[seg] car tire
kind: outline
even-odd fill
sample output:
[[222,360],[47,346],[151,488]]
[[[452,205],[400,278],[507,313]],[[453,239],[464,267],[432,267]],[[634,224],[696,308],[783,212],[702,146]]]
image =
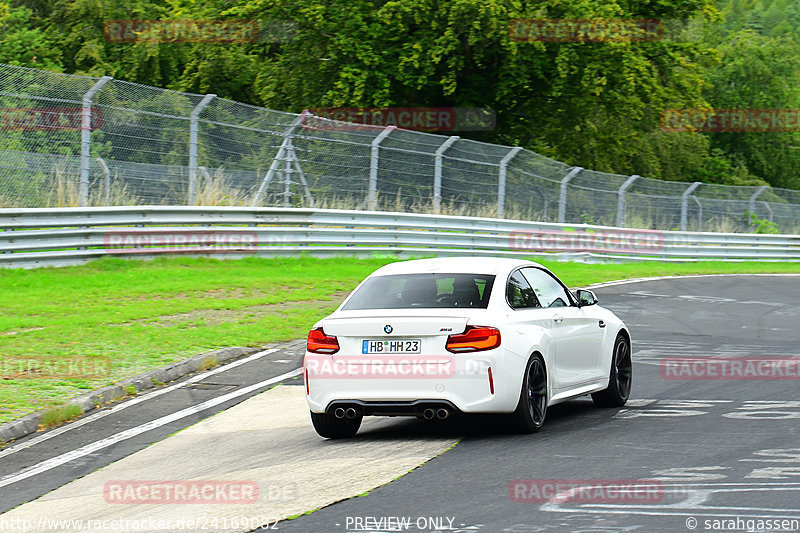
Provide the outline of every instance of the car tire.
[[632,378],[632,367],[630,342],[625,335],[619,334],[615,340],[611,363],[611,367],[609,375],[609,383],[607,388],[591,395],[594,404],[599,407],[622,407],[627,401],[630,394]]
[[521,433],[535,433],[541,429],[545,420],[548,400],[547,389],[547,373],[543,358],[538,354],[530,357],[526,367],[517,408],[511,416],[516,430]]
[[358,431],[362,421],[363,417],[360,413],[354,419],[342,418],[340,419],[331,414],[310,412],[312,423],[316,432],[322,437],[332,439],[352,438]]

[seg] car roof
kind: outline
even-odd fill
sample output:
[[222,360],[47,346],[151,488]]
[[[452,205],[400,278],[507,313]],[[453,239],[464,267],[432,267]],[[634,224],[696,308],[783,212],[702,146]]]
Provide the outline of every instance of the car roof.
[[373,276],[432,272],[455,273],[496,274],[509,271],[522,266],[542,266],[535,262],[519,259],[495,257],[449,257],[400,261],[386,265],[374,272]]

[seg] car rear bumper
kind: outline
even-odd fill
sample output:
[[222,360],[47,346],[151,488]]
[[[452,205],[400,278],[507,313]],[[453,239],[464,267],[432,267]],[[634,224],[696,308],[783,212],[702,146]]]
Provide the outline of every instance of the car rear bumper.
[[[399,366],[389,373],[386,367],[375,367],[364,361],[355,362],[349,361],[336,366],[336,371],[329,370],[334,361],[331,357],[307,354],[305,369],[308,405],[311,411],[317,413],[328,412],[332,414],[337,407],[352,407],[366,415],[393,416],[421,416],[427,408],[445,408],[452,414],[457,412],[472,413],[494,413],[511,412],[515,409],[519,396],[519,384],[502,372],[500,363],[501,354],[485,352],[473,354],[458,354],[452,369],[445,371],[443,367],[420,367],[416,371],[410,367]],[[491,368],[492,386],[488,377]]]
[[[325,411],[336,416],[336,412],[341,408],[346,413],[349,408],[353,408],[358,414],[365,416],[414,416],[431,419],[435,418],[444,419],[461,411],[451,402],[439,399],[420,399],[411,401],[374,401],[352,400],[337,400],[331,403]],[[339,418],[343,417],[340,413]]]

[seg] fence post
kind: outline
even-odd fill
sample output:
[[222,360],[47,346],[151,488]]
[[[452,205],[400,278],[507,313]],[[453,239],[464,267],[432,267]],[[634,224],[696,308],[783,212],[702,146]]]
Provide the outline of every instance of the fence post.
[[694,182],[682,193],[681,200],[681,212],[680,227],[681,231],[687,231],[688,221],[688,199],[692,192],[703,183],[701,182]]
[[443,163],[443,154],[450,146],[461,138],[458,136],[452,136],[445,140],[443,144],[438,147],[435,153],[434,180],[433,209],[435,214],[440,214],[441,198],[442,167]]
[[625,191],[641,176],[635,175],[631,175],[626,181],[618,190],[618,199],[617,222],[617,227],[625,227],[626,204]]
[[768,212],[768,220],[769,222],[773,222],[774,217],[774,213],[772,209],[767,201],[762,201],[764,202],[760,202],[764,205],[764,207]]
[[514,147],[503,157],[499,164],[498,187],[497,214],[497,218],[504,218],[505,196],[507,167],[509,163],[522,149],[521,147]]
[[559,201],[558,220],[559,223],[565,223],[567,194],[567,189],[568,183],[584,168],[580,167],[573,167],[567,175],[561,180]]
[[214,94],[207,94],[193,110],[190,115],[190,130],[189,153],[189,178],[188,205],[195,205],[196,201],[197,179],[198,136],[198,131],[199,115],[210,103],[216,95]]
[[[755,208],[756,200],[769,186],[765,185],[758,188],[751,196],[749,200],[749,206],[748,210],[752,217],[756,216],[755,212]],[[753,227],[754,225],[749,216],[748,219],[748,226]]]
[[100,157],[96,158],[96,160],[100,165],[102,169],[104,176],[104,185],[105,191],[104,198],[106,207],[110,205],[110,171],[107,165],[104,160]]
[[283,140],[276,155],[273,159],[265,177],[260,186],[253,200],[251,205],[255,207],[259,204],[269,184],[272,180],[282,160],[286,158],[290,148],[293,150],[292,142],[291,140],[295,129],[304,121],[306,116],[312,114],[305,109],[289,126],[283,134]]
[[[284,180],[283,207],[291,207],[291,188],[292,182],[293,162],[291,157],[287,157],[284,164],[283,178]],[[289,139],[286,151],[287,156],[291,155],[293,149],[291,137]]]
[[88,193],[90,162],[90,151],[92,120],[92,101],[97,92],[101,90],[113,78],[109,76],[104,76],[95,83],[84,95],[82,99],[81,145],[79,188],[79,199],[80,207],[86,207],[88,204]]
[[294,168],[297,173],[301,183],[304,188],[304,193],[309,206],[313,208],[316,206],[308,184],[301,166],[300,165],[291,139],[286,150],[289,161],[294,165]]
[[697,206],[698,210],[698,220],[697,231],[702,231],[702,222],[703,208],[702,204],[696,196],[692,195],[691,197]]
[[380,143],[397,127],[388,125],[371,143],[371,147],[370,168],[368,190],[367,203],[368,210],[375,211],[377,208],[377,185]]

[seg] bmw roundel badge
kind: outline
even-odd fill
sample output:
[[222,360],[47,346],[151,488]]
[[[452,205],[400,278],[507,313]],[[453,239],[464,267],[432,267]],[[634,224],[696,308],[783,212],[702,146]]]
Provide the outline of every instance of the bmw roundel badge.
[[389,334],[392,333],[393,329],[392,326],[387,324],[387,325],[384,326],[384,329],[385,333]]

